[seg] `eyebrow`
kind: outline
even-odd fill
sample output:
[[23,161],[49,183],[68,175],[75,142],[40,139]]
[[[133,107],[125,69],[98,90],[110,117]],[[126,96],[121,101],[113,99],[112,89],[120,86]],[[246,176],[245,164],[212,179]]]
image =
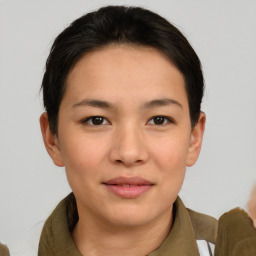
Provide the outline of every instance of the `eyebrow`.
[[114,106],[110,103],[106,101],[99,100],[93,99],[85,99],[81,101],[80,101],[77,103],[73,105],[73,107],[84,106],[88,106],[101,108],[110,109],[114,109]]
[[147,102],[141,106],[145,109],[150,108],[161,106],[164,106],[173,105],[173,104],[182,108],[182,105],[177,101],[173,99],[168,98],[165,98],[161,99],[157,99]]
[[[106,109],[115,109],[116,107],[112,104],[106,101],[99,100],[95,99],[85,99],[81,101],[78,101],[80,102],[74,104],[73,107],[85,106],[89,106],[94,107]],[[161,99],[157,99],[144,103],[141,107],[142,109],[146,109],[163,106],[174,105],[175,105],[182,108],[182,105],[177,101],[173,99],[167,98],[163,98]]]

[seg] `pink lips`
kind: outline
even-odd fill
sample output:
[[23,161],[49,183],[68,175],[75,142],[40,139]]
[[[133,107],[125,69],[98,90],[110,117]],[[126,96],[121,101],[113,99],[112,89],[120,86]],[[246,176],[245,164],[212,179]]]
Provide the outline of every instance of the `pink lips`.
[[115,178],[107,181],[103,183],[110,191],[119,196],[125,198],[134,198],[138,197],[146,192],[152,188],[153,184],[146,180],[140,177],[128,177],[130,178],[122,177],[117,177]]

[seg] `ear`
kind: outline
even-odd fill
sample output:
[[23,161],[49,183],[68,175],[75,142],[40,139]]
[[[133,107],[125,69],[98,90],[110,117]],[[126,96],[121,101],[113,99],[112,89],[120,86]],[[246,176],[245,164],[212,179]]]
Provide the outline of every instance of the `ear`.
[[190,142],[187,159],[187,166],[191,166],[195,164],[199,156],[201,148],[203,137],[205,126],[206,118],[205,113],[201,112],[197,123],[193,128],[191,133]]
[[49,126],[48,116],[46,112],[44,112],[40,117],[40,122],[41,130],[44,142],[45,147],[48,153],[52,159],[55,164],[56,165],[62,167],[64,166],[64,162],[63,161],[61,152],[59,144],[58,136],[57,135],[52,133]]

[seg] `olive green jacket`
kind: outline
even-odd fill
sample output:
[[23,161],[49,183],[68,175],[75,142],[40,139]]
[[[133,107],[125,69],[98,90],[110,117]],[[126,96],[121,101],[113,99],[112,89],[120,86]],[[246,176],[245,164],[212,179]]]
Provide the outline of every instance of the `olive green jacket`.
[[[174,204],[174,224],[168,236],[159,247],[147,256],[199,256],[199,252],[196,240],[204,240],[215,245],[215,249],[214,256],[256,256],[256,230],[253,226],[253,222],[245,212],[239,209],[235,209],[221,216],[218,223],[215,219],[209,216],[195,212],[185,207],[181,200],[178,197]],[[62,200],[47,220],[44,226],[40,239],[38,255],[41,256],[82,256],[73,241],[71,233],[78,220],[78,216],[75,198],[72,193],[63,200]]]
[[[171,231],[160,247],[155,250],[147,256],[168,256],[172,255],[179,256],[199,256],[198,246],[196,240],[201,239],[214,243],[216,238],[217,226],[217,221],[212,217],[186,209],[181,200],[178,197],[174,205],[175,220]],[[45,223],[41,236],[38,256],[82,256],[78,250],[72,238],[71,233],[78,219],[75,199],[73,194],[70,195],[60,202],[60,203]]]
[[0,256],[9,256],[10,255],[9,252],[8,248],[4,245],[1,243],[0,244]]

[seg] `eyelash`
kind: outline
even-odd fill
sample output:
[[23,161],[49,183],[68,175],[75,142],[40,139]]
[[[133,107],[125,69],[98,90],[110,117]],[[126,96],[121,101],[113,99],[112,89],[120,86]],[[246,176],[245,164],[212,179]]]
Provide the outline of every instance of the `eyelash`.
[[[87,124],[93,126],[99,126],[104,124],[99,124],[97,125],[92,123],[94,117],[96,120],[96,118],[100,118],[106,120],[107,120],[107,119],[101,116],[91,116],[87,118],[83,120],[82,119],[82,124]],[[91,122],[91,124],[88,123]]]
[[[103,123],[97,124],[93,124],[92,121],[93,123],[93,118],[99,118],[104,120],[108,122],[109,123],[106,118],[105,118],[102,116],[89,116],[91,117],[87,117],[87,118],[82,120],[81,123],[84,124],[90,125],[93,126],[97,126],[106,125]],[[161,115],[159,115],[151,117],[147,123],[148,123],[152,120],[156,121],[156,118],[164,118],[164,123],[162,124],[151,124],[149,125],[154,125],[161,126],[172,123],[176,123],[169,117]],[[91,123],[89,123],[90,121]]]
[[153,125],[162,126],[167,124],[174,123],[174,121],[169,117],[161,115],[157,116],[153,116],[148,122],[157,118],[164,118],[165,122],[164,124],[151,124]]

